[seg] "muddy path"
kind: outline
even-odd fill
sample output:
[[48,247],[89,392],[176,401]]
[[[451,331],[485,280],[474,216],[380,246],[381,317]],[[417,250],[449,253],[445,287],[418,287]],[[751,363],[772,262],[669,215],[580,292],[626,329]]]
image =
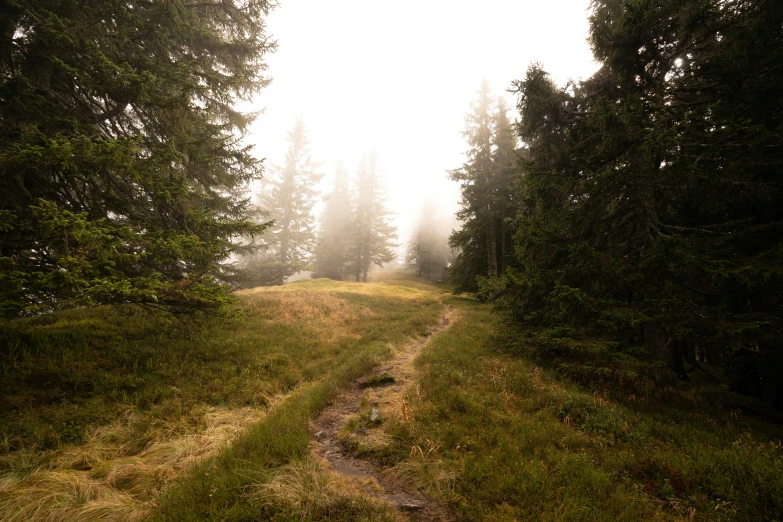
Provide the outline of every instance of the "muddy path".
[[360,429],[351,435],[359,442],[371,446],[386,443],[382,423],[384,419],[397,418],[407,421],[407,407],[404,399],[407,388],[415,383],[416,371],[413,366],[414,359],[436,334],[449,327],[455,319],[454,307],[448,306],[441,317],[438,325],[431,328],[425,337],[412,341],[397,351],[392,359],[380,365],[374,372],[359,379],[317,418],[311,425],[311,436],[314,454],[332,473],[336,474],[343,483],[376,501],[390,505],[398,513],[400,520],[423,521],[446,521],[451,520],[446,507],[428,498],[390,474],[388,470],[371,461],[356,456],[340,436],[350,421],[358,419],[360,408],[369,409],[369,419],[376,427],[370,430]]

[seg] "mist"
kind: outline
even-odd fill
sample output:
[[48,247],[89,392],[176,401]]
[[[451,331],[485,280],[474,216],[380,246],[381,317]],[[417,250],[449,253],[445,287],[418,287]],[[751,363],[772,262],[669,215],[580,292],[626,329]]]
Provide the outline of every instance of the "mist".
[[102,1],[13,0],[0,13],[0,521],[149,520],[616,520],[783,521],[783,6],[782,0],[606,0],[518,1],[218,0]]
[[310,155],[324,177],[315,187],[322,195],[311,211],[319,217],[324,209],[324,198],[333,187],[339,164],[354,170],[365,154],[375,150],[386,181],[387,208],[397,233],[396,262],[403,263],[425,207],[440,216],[453,216],[459,209],[460,187],[449,179],[448,171],[465,163],[464,119],[483,79],[513,107],[514,100],[507,91],[512,81],[523,76],[528,63],[541,60],[555,80],[562,82],[573,76],[587,77],[597,68],[587,42],[587,0],[556,2],[484,2],[479,10],[472,4],[437,1],[384,4],[349,0],[327,3],[303,0],[283,3],[268,15],[267,30],[279,45],[275,53],[267,56],[268,74],[273,81],[242,109],[260,113],[245,138],[256,156],[265,159],[268,177],[271,165],[283,164],[288,147],[285,135],[299,116],[303,119],[310,142]]

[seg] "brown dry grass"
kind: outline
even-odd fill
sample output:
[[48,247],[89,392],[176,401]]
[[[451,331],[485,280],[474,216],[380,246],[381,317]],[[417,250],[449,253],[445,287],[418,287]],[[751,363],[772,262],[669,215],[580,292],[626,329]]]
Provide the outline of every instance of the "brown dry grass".
[[245,489],[244,497],[251,502],[261,503],[271,508],[286,511],[301,520],[329,520],[346,515],[346,506],[352,506],[347,510],[356,518],[346,517],[350,519],[386,521],[400,521],[399,517],[389,505],[368,494],[364,489],[380,489],[377,482],[364,484],[354,481],[350,481],[330,471],[317,458],[305,458],[277,469],[272,477],[263,482],[250,485]]
[[366,307],[352,304],[331,292],[311,291],[287,287],[254,289],[241,293],[250,310],[257,310],[263,307],[269,310],[268,318],[273,321],[288,325],[293,324],[305,324],[324,334],[322,341],[332,343],[344,338],[357,338],[361,336],[362,326],[367,319],[374,318],[379,315]]
[[324,469],[314,459],[306,459],[279,468],[270,481],[251,485],[246,489],[246,498],[273,504],[277,503],[295,508],[305,518],[309,517],[314,509],[323,509],[328,507],[338,495],[332,480]]
[[[8,443],[0,457],[0,521],[146,520],[172,491],[167,485],[197,464],[221,452],[240,432],[264,419],[264,412],[305,384],[323,379],[322,365],[341,357],[358,366],[381,360],[386,352],[410,336],[420,334],[434,312],[433,288],[419,288],[414,284],[363,284],[319,280],[270,288],[259,288],[238,292],[248,320],[207,331],[203,336],[171,341],[171,346],[155,344],[169,341],[163,336],[150,340],[148,361],[138,355],[139,337],[126,344],[118,344],[117,353],[126,358],[137,357],[132,374],[109,382],[128,383],[128,402],[115,401],[101,413],[100,421],[88,425],[78,442],[58,442],[47,449],[23,440],[12,448]],[[114,366],[86,371],[90,361],[72,361],[68,371],[81,367],[85,378],[98,371],[114,377]],[[181,371],[210,391],[199,395],[188,383],[170,380],[179,375],[180,364],[188,366]],[[136,403],[134,397],[147,392],[145,379],[159,379],[161,392],[145,395],[149,400]],[[281,491],[294,487],[280,476],[277,483]],[[157,351],[177,353],[178,357],[156,358]],[[356,507],[355,498],[342,496],[340,500]],[[104,349],[100,355],[108,360],[114,353]],[[374,508],[360,505],[360,512],[373,512]],[[193,340],[206,349],[193,351]],[[206,404],[234,404],[218,408]],[[144,317],[134,318],[142,328]],[[279,504],[292,505],[278,496]],[[105,395],[108,386],[95,391]],[[125,322],[116,327],[124,333]],[[221,358],[227,349],[232,357]]]
[[426,450],[415,444],[411,449],[409,457],[397,463],[388,473],[405,483],[410,484],[422,491],[433,490],[441,492],[452,488],[457,477],[456,473],[448,468],[440,458],[438,454],[441,445],[431,441],[427,441]]
[[157,497],[171,479],[202,460],[216,454],[247,426],[262,420],[263,411],[251,408],[234,409],[206,408],[196,420],[196,425],[189,434],[172,435],[194,420],[179,419],[147,433],[148,442],[140,445],[135,424],[141,420],[139,414],[129,413],[117,422],[95,430],[86,444],[43,455],[32,455],[21,452],[4,457],[3,467],[6,471],[0,484],[0,520],[4,522],[39,521],[80,521],[84,520],[131,521],[144,519],[154,505]]

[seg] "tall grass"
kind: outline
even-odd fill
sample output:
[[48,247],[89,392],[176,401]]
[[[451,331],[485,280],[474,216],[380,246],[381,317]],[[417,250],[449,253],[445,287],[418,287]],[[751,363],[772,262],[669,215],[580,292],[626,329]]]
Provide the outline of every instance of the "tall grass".
[[[408,420],[392,420],[386,424],[395,443],[377,456],[413,478],[425,491],[451,504],[458,520],[684,520],[783,521],[783,429],[699,397],[716,397],[725,392],[668,394],[665,400],[600,396],[526,360],[498,350],[494,331],[501,326],[488,308],[472,300],[453,298],[452,302],[466,313],[449,329],[435,338],[418,361],[421,374],[415,392],[407,394]],[[456,477],[453,481],[435,480],[435,476]]]
[[[259,505],[261,510],[281,510],[281,503],[256,502],[244,492],[251,485],[264,483],[275,468],[293,464],[306,455],[308,419],[333,398],[341,386],[376,364],[407,338],[421,334],[436,320],[441,306],[431,290],[410,282],[365,285],[317,280],[268,289],[242,291],[236,315],[233,319],[191,318],[183,322],[130,309],[107,308],[76,310],[4,324],[0,333],[0,373],[4,381],[0,403],[0,520],[129,520],[148,517],[158,505],[157,518],[180,520],[199,518],[224,520],[249,512],[240,506]],[[384,511],[348,498],[345,509],[382,516]]]

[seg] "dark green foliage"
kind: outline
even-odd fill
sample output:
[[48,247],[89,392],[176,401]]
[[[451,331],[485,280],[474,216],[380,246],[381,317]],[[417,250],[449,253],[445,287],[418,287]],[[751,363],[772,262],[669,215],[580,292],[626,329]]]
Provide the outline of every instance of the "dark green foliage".
[[540,346],[556,346],[557,353],[592,353],[591,362],[644,352],[685,378],[689,366],[721,366],[736,388],[781,405],[781,392],[776,383],[783,368],[782,354],[783,274],[779,260],[783,257],[783,192],[779,182],[783,167],[783,6],[778,2],[702,1],[594,2],[591,23],[591,43],[602,68],[590,80],[557,88],[538,64],[531,67],[524,81],[519,81],[520,136],[527,145],[525,175],[518,193],[523,208],[516,223],[516,267],[501,284],[488,289],[513,319],[540,328]]
[[220,264],[238,249],[232,238],[260,233],[265,228],[250,221],[248,203],[239,192],[261,173],[261,166],[238,141],[250,118],[231,108],[236,99],[245,99],[265,84],[263,55],[275,46],[265,38],[263,18],[271,5],[265,0],[207,3],[134,1],[14,0],[4,3],[0,17],[0,219],[0,313],[6,316],[81,304],[132,302],[177,308],[210,305],[225,299]]
[[513,186],[519,172],[516,159],[516,138],[507,116],[507,108],[504,100],[500,97],[495,108],[488,82],[483,80],[477,99],[472,105],[472,111],[466,118],[466,129],[463,133],[471,147],[467,152],[467,160],[463,166],[450,172],[451,179],[460,183],[462,196],[461,208],[456,217],[464,222],[460,230],[453,232],[449,239],[450,246],[459,252],[451,271],[451,278],[457,285],[457,291],[476,291],[479,277],[496,277],[505,271],[511,260],[512,219],[517,212],[513,196]]

